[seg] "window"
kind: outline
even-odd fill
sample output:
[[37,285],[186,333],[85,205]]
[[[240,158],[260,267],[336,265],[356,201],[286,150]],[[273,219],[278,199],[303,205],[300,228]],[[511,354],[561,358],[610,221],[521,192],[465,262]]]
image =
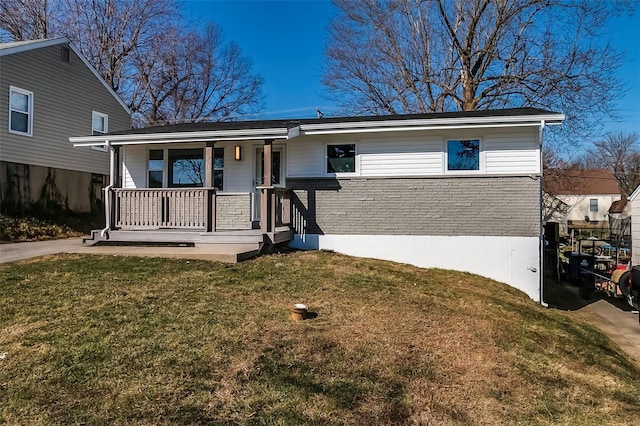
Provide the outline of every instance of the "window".
[[10,85],[9,116],[9,132],[12,133],[28,136],[32,136],[33,130],[33,93]]
[[338,145],[327,145],[327,173],[355,173],[355,157],[356,153],[355,144],[340,144]]
[[221,191],[223,190],[224,176],[224,148],[214,148],[213,179],[213,185],[216,189]]
[[204,178],[204,162],[203,149],[168,149],[168,173],[169,171],[168,181],[169,187],[203,187]]
[[108,115],[96,111],[92,111],[92,135],[102,135],[108,133]]
[[480,171],[480,141],[476,139],[471,140],[447,140],[447,171]]
[[[108,115],[96,111],[92,111],[92,135],[102,135],[108,133]],[[95,150],[106,152],[107,150],[107,146],[92,146],[91,148]]]
[[598,199],[590,199],[590,212],[598,212]]
[[149,150],[148,171],[148,188],[163,188],[163,178],[164,156],[164,151],[161,149],[156,149],[152,150]]

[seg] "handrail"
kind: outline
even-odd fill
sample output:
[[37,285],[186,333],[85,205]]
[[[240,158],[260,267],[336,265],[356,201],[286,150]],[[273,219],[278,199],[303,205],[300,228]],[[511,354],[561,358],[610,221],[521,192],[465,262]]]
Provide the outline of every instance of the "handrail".
[[201,229],[208,230],[211,222],[215,223],[215,208],[211,209],[208,203],[215,203],[215,188],[149,188],[131,189],[117,188],[113,190],[116,209],[116,226],[122,229],[132,228],[139,229],[172,228]]

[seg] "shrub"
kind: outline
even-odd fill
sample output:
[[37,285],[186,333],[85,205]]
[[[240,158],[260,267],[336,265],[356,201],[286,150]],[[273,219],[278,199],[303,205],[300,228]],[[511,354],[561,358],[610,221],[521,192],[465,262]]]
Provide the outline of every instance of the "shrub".
[[33,241],[76,236],[81,234],[73,230],[68,226],[59,224],[44,220],[31,217],[19,218],[0,214],[0,241],[7,242]]

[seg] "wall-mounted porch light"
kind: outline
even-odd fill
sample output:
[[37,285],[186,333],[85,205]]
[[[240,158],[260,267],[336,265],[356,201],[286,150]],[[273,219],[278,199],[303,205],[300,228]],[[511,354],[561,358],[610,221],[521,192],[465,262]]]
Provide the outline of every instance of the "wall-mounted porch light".
[[234,157],[236,161],[240,161],[241,159],[241,147],[240,145],[236,145],[235,148],[235,153]]

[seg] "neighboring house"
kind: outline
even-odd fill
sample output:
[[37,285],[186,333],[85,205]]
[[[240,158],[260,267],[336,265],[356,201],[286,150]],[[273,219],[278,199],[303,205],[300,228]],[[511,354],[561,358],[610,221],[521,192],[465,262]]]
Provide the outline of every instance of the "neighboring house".
[[[112,165],[112,170],[122,169],[122,188],[114,188],[107,229],[93,237],[124,241],[160,239],[166,241],[199,243],[233,241],[232,234],[245,241],[251,235],[273,242],[289,240],[293,248],[334,250],[345,254],[404,262],[423,267],[438,267],[477,273],[512,285],[536,300],[541,300],[541,146],[544,126],[562,123],[563,114],[527,108],[505,110],[386,116],[184,124],[133,130],[101,136],[71,137],[76,146],[107,146],[122,163]],[[110,183],[115,185],[120,177],[113,175]],[[168,233],[160,228],[174,228]]]
[[640,186],[638,186],[632,194],[629,199],[631,206],[631,229],[632,235],[631,239],[632,255],[632,265],[636,266],[640,266]]
[[548,221],[560,223],[560,235],[569,235],[573,232],[575,237],[608,236],[609,230],[609,209],[614,202],[623,199],[615,177],[610,171],[603,169],[569,169],[561,172],[554,170],[553,178],[545,180],[544,188],[545,192],[545,207],[556,210],[543,212]]
[[610,230],[610,237],[611,241],[616,243],[616,245],[624,246],[628,246],[631,235],[631,203],[624,197],[620,200],[614,201],[609,209],[608,213]]
[[101,188],[109,171],[109,155],[104,147],[75,149],[67,142],[70,136],[80,134],[101,134],[130,128],[130,110],[67,38],[56,38],[0,44],[0,202],[2,211],[12,213],[27,212],[34,209],[47,209],[52,211],[69,210],[80,212],[96,211],[102,202]]

